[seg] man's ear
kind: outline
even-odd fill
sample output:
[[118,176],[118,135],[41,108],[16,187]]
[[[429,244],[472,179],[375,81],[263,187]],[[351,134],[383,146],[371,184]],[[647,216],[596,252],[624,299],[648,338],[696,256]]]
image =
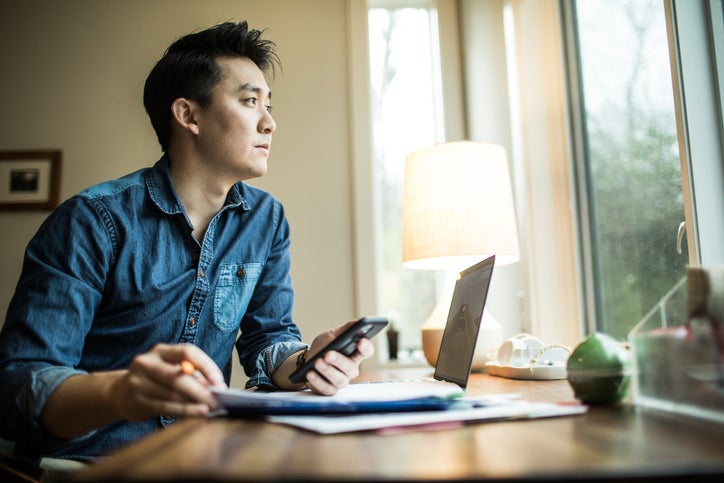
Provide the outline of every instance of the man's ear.
[[178,98],[172,102],[171,108],[174,121],[179,127],[188,131],[195,135],[199,135],[199,128],[195,116],[198,105],[194,102],[184,98]]

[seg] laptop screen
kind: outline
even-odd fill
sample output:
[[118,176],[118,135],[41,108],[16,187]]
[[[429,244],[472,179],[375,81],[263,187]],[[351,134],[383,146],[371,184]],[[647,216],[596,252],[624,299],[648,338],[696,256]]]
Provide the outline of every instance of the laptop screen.
[[434,375],[435,379],[453,382],[464,388],[467,384],[474,355],[475,348],[493,269],[495,257],[494,255],[460,272],[455,286],[450,309],[443,336]]

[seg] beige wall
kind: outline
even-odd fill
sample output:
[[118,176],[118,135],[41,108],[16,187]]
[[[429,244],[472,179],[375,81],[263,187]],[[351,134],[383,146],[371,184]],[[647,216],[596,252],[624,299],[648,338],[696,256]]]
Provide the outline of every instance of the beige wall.
[[[278,125],[271,156],[269,174],[253,183],[272,192],[284,202],[292,230],[292,274],[296,292],[295,317],[307,340],[325,328],[355,317],[350,178],[346,2],[342,0],[103,0],[0,0],[0,69],[0,150],[58,148],[64,150],[61,196],[63,200],[90,185],[152,164],[161,154],[141,103],[144,77],[167,46],[178,36],[226,20],[248,20],[252,27],[267,28],[267,37],[276,41],[283,67],[271,82],[275,118]],[[48,213],[0,213],[0,312],[3,318],[19,275],[25,245]]]

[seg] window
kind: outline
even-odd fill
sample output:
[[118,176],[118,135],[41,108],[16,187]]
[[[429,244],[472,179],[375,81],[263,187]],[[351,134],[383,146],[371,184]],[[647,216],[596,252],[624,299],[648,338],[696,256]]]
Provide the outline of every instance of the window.
[[[468,87],[505,97],[500,110],[510,109],[514,135],[510,155],[514,162],[524,257],[520,264],[522,282],[504,293],[504,300],[521,306],[521,326],[546,340],[574,344],[587,332],[600,330],[623,340],[632,326],[683,276],[688,263],[724,263],[724,184],[722,100],[724,45],[724,14],[721,1],[643,0],[572,0],[525,2],[467,0],[453,3],[459,8],[461,50],[447,51],[447,40],[455,37],[443,26],[441,64],[460,57],[469,71],[474,63],[494,62],[498,74],[506,61],[479,51],[493,45],[506,45],[509,99],[497,83],[483,86],[466,78]],[[385,95],[359,83],[368,78],[376,90],[381,77],[380,59],[392,61],[397,45],[380,43],[393,12],[427,12],[426,35],[416,41],[417,49],[432,52],[423,80],[434,89],[422,107],[438,115],[434,9],[428,2],[349,0],[355,30],[351,32],[353,126],[356,200],[358,303],[360,312],[383,311],[401,327],[404,348],[419,347],[419,327],[429,310],[418,306],[417,315],[409,316],[394,303],[395,298],[433,305],[434,278],[395,294],[400,283],[393,269],[407,275],[432,275],[402,270],[399,251],[399,219],[399,175],[407,152],[439,140],[441,127],[432,122],[421,128],[379,123],[380,102],[399,102],[389,85]],[[479,135],[472,123],[478,107],[467,90],[465,119],[471,136]],[[397,136],[411,141],[405,148],[384,147],[379,141]],[[681,254],[676,252],[677,229],[686,219],[686,233]],[[497,31],[499,11],[507,12],[506,39]],[[445,25],[447,1],[436,5],[441,25]],[[470,33],[491,32],[492,41],[479,42]],[[451,83],[442,93],[462,92],[461,84]],[[390,272],[379,261],[372,275],[371,259],[388,261]],[[446,115],[446,131],[456,124],[455,117]],[[443,96],[446,112],[456,103]],[[443,68],[444,86],[449,73],[456,69]],[[431,137],[413,141],[413,135],[422,133]],[[447,138],[460,139],[462,130]],[[490,103],[480,104],[489,111]]]
[[724,224],[720,222],[724,217],[724,165],[722,161],[724,150],[723,114],[724,106],[724,13],[721,1],[694,2],[678,0],[670,0],[665,3],[671,33],[670,46],[672,62],[676,73],[673,77],[675,86],[678,132],[683,171],[683,179],[687,216],[687,234],[691,263],[708,265],[724,263]]
[[677,228],[685,219],[679,152],[668,49],[664,4],[659,0],[619,1],[601,0],[579,0],[568,5],[575,38],[567,39],[574,45],[572,63],[578,96],[573,98],[573,105],[579,108],[572,114],[579,131],[572,136],[579,142],[577,179],[580,193],[581,224],[587,288],[593,307],[588,308],[589,330],[598,330],[624,340],[628,332],[669,289],[683,277],[689,260],[686,250],[676,253]]
[[420,327],[434,307],[437,299],[436,272],[402,268],[401,214],[404,166],[407,154],[413,150],[443,141],[442,117],[437,22],[434,2],[421,0],[400,2],[380,1],[369,2],[368,21],[372,132],[372,145],[375,227],[377,254],[376,267],[378,275],[379,291],[378,305],[381,314],[388,317],[400,332],[400,350],[397,356],[403,361],[422,361]]

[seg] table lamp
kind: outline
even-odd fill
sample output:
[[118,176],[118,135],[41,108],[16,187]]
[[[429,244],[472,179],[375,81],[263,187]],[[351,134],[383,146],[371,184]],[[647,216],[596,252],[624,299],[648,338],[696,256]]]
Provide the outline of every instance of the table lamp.
[[[403,266],[407,268],[446,270],[445,285],[435,308],[422,326],[422,346],[426,360],[435,367],[458,272],[491,255],[496,255],[496,265],[515,263],[520,257],[516,218],[505,149],[498,145],[468,141],[437,144],[412,152],[406,158],[403,205]],[[502,327],[485,308],[472,370],[484,368],[486,353],[502,342]]]

